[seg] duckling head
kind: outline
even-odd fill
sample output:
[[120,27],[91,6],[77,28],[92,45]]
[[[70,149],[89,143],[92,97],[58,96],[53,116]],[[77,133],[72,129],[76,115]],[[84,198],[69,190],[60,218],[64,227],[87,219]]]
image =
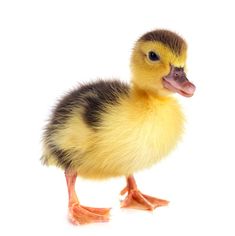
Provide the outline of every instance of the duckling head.
[[155,30],[145,34],[137,41],[132,53],[131,62],[132,82],[135,87],[148,93],[156,95],[161,97],[168,96],[172,93],[176,92],[186,97],[190,97],[194,94],[195,86],[187,78],[185,73],[187,46],[186,42],[178,35],[168,30]]

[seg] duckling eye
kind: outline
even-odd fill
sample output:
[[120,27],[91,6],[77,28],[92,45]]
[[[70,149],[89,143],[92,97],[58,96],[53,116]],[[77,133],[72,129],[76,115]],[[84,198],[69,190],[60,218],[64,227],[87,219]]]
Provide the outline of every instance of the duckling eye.
[[148,56],[149,60],[153,61],[157,61],[161,59],[160,58],[155,52],[151,51],[148,53]]

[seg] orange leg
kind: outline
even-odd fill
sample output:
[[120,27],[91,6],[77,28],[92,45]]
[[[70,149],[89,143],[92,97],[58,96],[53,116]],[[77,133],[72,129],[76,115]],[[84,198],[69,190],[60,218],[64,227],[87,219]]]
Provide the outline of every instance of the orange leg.
[[124,195],[125,193],[129,193],[128,194],[124,200],[122,201],[121,206],[123,208],[133,208],[137,209],[148,210],[152,211],[153,210],[157,207],[164,206],[168,205],[169,202],[165,200],[160,199],[143,194],[138,190],[135,180],[133,176],[129,176],[128,178],[127,176],[127,186],[121,191],[121,195]]
[[109,216],[110,208],[94,208],[80,205],[80,204],[75,191],[75,184],[77,176],[77,174],[71,171],[65,171],[65,175],[67,184],[69,199],[69,205],[68,203],[69,211],[69,220],[74,224],[84,224],[98,222],[106,222],[109,220]]

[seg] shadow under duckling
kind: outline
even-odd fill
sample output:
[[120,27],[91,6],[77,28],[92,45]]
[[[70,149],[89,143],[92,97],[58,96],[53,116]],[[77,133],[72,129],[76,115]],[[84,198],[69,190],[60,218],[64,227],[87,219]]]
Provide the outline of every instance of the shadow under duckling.
[[176,92],[186,97],[194,95],[195,87],[186,77],[184,70],[186,63],[186,56],[187,46],[185,41],[175,33],[165,30],[156,30],[144,34],[136,43],[131,56],[131,70],[132,74],[131,85],[115,80],[99,80],[95,82],[83,85],[69,93],[59,101],[45,130],[43,140],[44,152],[42,158],[42,162],[47,165],[55,165],[64,169],[68,188],[69,200],[69,216],[72,223],[79,224],[108,221],[110,208],[94,208],[81,205],[75,191],[75,183],[77,175],[87,178],[100,179],[121,176],[125,176],[127,180],[127,185],[120,193],[127,194],[120,207],[136,207],[153,211],[156,207],[168,205],[168,201],[145,195],[138,190],[133,174],[137,171],[150,167],[168,155],[175,147],[182,134],[184,119],[183,114],[176,99],[170,95]]

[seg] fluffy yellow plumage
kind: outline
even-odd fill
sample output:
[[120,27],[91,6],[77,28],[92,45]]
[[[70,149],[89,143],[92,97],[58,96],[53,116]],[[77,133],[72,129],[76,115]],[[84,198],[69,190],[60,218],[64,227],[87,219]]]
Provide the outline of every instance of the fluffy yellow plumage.
[[183,120],[183,116],[178,104],[175,99],[171,98],[160,99],[146,98],[138,94],[133,94],[133,97],[123,99],[117,106],[107,108],[99,132],[92,131],[83,121],[79,111],[75,112],[68,120],[63,128],[59,129],[52,138],[54,143],[64,150],[68,151],[72,149],[77,153],[90,151],[77,161],[77,156],[73,154],[72,168],[78,172],[80,176],[92,178],[103,178],[119,176],[127,176],[141,169],[151,166],[169,153],[174,147],[182,132]]
[[[71,172],[74,176],[79,175],[83,177],[99,179],[120,176],[128,176],[129,199],[134,192],[129,190],[136,190],[132,175],[136,171],[152,166],[166,156],[176,145],[182,134],[184,118],[179,105],[175,98],[171,96],[172,92],[177,92],[185,96],[191,96],[196,88],[187,80],[183,69],[186,63],[186,44],[182,38],[171,32],[163,30],[157,30],[143,35],[137,42],[133,50],[131,61],[132,82],[130,86],[115,81],[109,82],[102,81],[85,86],[73,92],[60,101],[47,127],[44,138],[44,154],[42,159],[44,163],[57,165],[66,170],[68,187],[71,180]],[[150,205],[146,209],[154,209],[156,204],[163,205],[167,203],[145,196]],[[75,220],[82,223],[83,219],[78,219],[72,214]],[[136,199],[144,197],[137,194]],[[151,200],[153,205],[151,208]]]

